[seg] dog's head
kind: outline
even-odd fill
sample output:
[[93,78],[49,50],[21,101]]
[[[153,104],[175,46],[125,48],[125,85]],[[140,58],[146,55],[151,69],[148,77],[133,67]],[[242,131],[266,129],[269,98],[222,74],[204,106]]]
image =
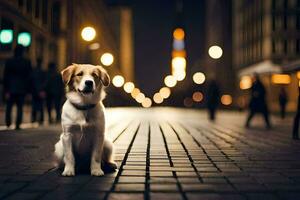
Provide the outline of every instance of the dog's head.
[[108,74],[105,69],[104,69],[100,66],[96,66],[88,64],[74,64],[74,63],[61,71],[62,78],[65,85],[66,85],[67,93],[71,93],[74,95],[78,95],[78,97],[85,98],[92,98],[93,96],[97,96],[99,93],[101,96],[101,92],[103,88],[108,86],[110,82],[110,79]]

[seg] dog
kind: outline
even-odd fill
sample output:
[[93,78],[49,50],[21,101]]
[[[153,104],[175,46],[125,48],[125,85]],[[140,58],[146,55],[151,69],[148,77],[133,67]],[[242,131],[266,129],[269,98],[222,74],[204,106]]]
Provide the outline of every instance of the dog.
[[96,66],[88,64],[74,64],[74,63],[61,71],[62,79],[65,85],[67,99],[62,108],[62,118],[61,116],[62,132],[59,140],[55,145],[55,155],[56,165],[61,166],[65,166],[61,176],[74,176],[75,174],[76,165],[87,158],[90,171],[91,176],[100,176],[104,175],[102,168],[105,165],[110,167],[111,169],[116,170],[117,166],[113,158],[113,144],[105,138],[105,123],[104,106],[102,102],[105,96],[104,88],[110,84],[110,78],[107,72],[100,66]]

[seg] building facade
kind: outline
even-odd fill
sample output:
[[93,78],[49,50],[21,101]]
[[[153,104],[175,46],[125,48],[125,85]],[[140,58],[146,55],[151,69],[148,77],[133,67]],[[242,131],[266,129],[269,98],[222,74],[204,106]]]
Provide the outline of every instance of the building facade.
[[[295,0],[234,0],[232,5],[233,39],[233,52],[232,54],[234,67],[237,72],[239,79],[238,85],[245,90],[250,87],[244,85],[245,81],[255,73],[259,73],[268,91],[268,100],[269,106],[272,111],[279,111],[278,98],[279,91],[283,88],[288,92],[289,103],[287,107],[290,112],[296,110],[296,102],[297,98],[296,94],[298,83],[295,73],[287,76],[281,76],[280,80],[276,81],[273,75],[281,75],[284,71],[284,66],[295,61],[300,55],[300,0]],[[242,92],[241,95],[247,94],[247,92]],[[284,78],[288,80],[282,80]]]
[[[16,45],[20,43],[19,38],[20,34],[25,33],[29,38],[28,44],[26,44],[26,55],[31,61],[33,67],[35,67],[37,58],[43,58],[43,68],[47,69],[48,63],[53,62],[57,64],[59,71],[72,63],[82,63],[101,64],[100,58],[103,53],[111,53],[114,57],[114,63],[106,68],[112,77],[117,74],[123,75],[126,81],[134,81],[134,76],[133,49],[131,9],[127,6],[110,6],[107,1],[91,0],[86,1],[76,0],[0,0],[0,31],[4,30],[5,34],[3,35],[4,41],[0,43],[0,80],[3,80],[3,72],[5,61],[9,58],[13,56],[13,50]],[[96,38],[89,42],[84,41],[81,36],[81,30],[87,26],[92,26],[96,31]],[[2,85],[0,86],[1,91]]]

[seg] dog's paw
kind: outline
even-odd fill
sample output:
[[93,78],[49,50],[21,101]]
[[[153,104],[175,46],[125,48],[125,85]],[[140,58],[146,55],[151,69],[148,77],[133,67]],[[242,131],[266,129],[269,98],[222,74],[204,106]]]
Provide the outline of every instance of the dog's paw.
[[103,176],[104,174],[104,173],[101,168],[93,168],[95,169],[91,169],[91,175],[94,176]]
[[111,169],[116,170],[118,167],[117,163],[113,162],[110,162],[106,164],[111,168]]
[[65,168],[62,174],[62,176],[75,176],[75,170],[74,169],[66,168]]

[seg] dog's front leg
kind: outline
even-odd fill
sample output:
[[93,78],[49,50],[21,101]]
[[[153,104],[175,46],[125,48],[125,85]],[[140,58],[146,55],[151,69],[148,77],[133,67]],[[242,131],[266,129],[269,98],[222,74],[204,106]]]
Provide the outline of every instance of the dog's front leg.
[[101,164],[102,156],[104,141],[104,134],[100,134],[100,136],[96,136],[95,140],[94,141],[93,150],[92,148],[91,163],[90,167],[91,169],[91,175],[94,176],[103,176],[104,174],[104,173],[101,168]]
[[72,137],[71,133],[67,132],[65,133],[64,133],[62,138],[64,153],[64,161],[65,165],[64,170],[62,174],[64,176],[74,176],[75,174],[75,161],[73,153],[72,141]]

